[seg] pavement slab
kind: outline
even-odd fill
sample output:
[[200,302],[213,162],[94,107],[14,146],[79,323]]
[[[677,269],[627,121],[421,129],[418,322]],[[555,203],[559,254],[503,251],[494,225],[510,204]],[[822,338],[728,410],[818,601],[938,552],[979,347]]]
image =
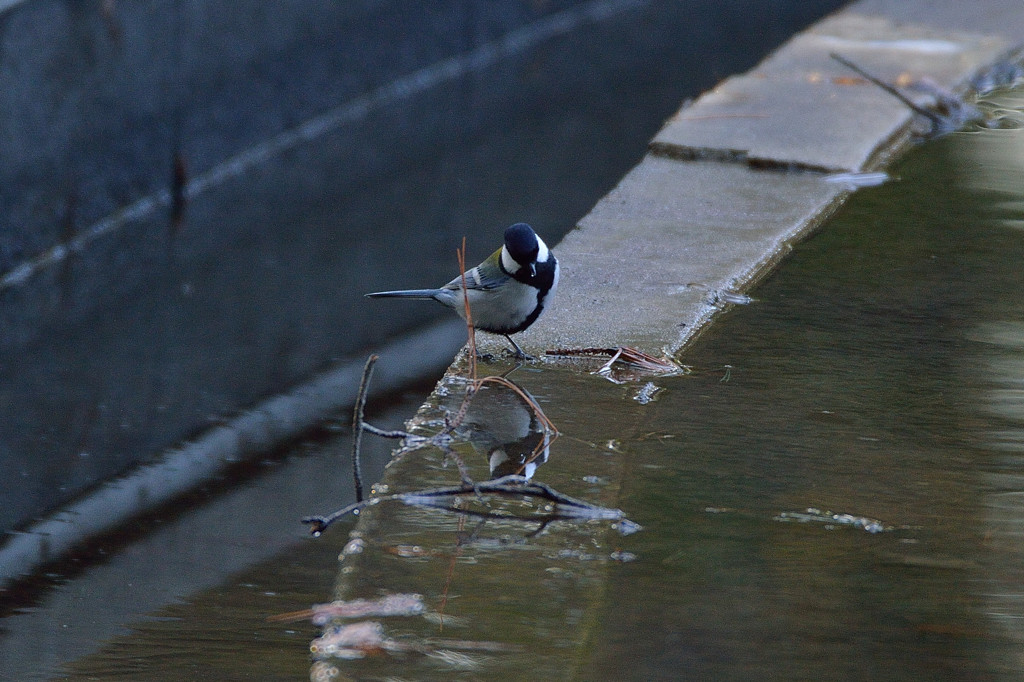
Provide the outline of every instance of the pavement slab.
[[671,118],[650,144],[655,153],[681,159],[706,158],[728,159],[766,167],[810,169],[825,172],[855,172],[872,170],[884,165],[889,156],[905,146],[914,114],[901,102],[832,59],[830,53],[838,53],[885,81],[895,82],[927,79],[951,90],[958,89],[982,67],[998,59],[1011,45],[1003,38],[911,25],[899,25],[883,17],[844,12],[831,16],[788,42],[753,70],[728,79]]
[[[673,354],[722,306],[728,293],[742,290],[776,259],[788,252],[789,245],[837,205],[845,191],[814,173],[785,173],[753,169],[745,165],[716,161],[680,161],[649,155],[624,178],[557,247],[564,282],[552,307],[530,330],[520,336],[520,342],[532,354],[558,348],[631,346],[655,355]],[[492,337],[480,346],[505,343]]]

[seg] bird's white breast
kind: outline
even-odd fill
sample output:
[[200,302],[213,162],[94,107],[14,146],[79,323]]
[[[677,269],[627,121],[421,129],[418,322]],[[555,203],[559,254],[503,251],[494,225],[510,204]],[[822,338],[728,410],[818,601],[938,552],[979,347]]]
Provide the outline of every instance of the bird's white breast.
[[533,311],[537,304],[537,289],[517,281],[511,279],[498,289],[482,290],[469,290],[469,299],[474,326],[493,329],[514,328],[523,322]]

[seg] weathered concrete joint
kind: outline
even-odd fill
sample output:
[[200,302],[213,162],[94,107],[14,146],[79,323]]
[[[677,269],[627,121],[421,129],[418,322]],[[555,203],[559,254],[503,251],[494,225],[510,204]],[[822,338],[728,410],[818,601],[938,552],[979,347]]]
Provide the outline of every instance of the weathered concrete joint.
[[830,172],[857,172],[877,169],[908,143],[913,114],[904,105],[854,74],[831,58],[831,53],[841,53],[887,80],[928,79],[952,90],[963,89],[972,76],[1004,54],[1011,47],[1005,39],[911,25],[898,25],[884,17],[862,15],[854,9],[831,16],[790,41],[750,72],[727,79],[669,120],[652,142],[653,151],[676,158],[735,158],[760,167],[792,168]]

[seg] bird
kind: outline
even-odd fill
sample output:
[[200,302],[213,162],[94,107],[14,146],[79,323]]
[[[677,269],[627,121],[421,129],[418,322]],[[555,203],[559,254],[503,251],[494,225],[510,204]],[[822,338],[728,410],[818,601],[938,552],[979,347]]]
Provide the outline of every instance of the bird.
[[[536,321],[551,300],[557,288],[559,277],[559,265],[555,256],[530,225],[520,222],[509,226],[504,233],[504,244],[481,263],[465,273],[465,286],[467,291],[473,327],[479,330],[504,336],[514,348],[516,357],[526,359],[530,358],[510,336],[525,330]],[[440,288],[374,292],[365,295],[371,298],[387,298],[431,299],[453,309],[464,319],[466,315],[462,274]]]

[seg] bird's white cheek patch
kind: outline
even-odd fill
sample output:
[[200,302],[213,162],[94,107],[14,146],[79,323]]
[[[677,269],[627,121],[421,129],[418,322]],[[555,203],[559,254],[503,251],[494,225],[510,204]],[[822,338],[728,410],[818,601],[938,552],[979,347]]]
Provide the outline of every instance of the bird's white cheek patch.
[[549,257],[549,250],[544,241],[539,237],[537,237],[538,245],[538,252],[537,261],[542,263],[547,261]]
[[506,272],[515,274],[521,267],[508,253],[504,246],[501,248],[501,259],[502,265]]

